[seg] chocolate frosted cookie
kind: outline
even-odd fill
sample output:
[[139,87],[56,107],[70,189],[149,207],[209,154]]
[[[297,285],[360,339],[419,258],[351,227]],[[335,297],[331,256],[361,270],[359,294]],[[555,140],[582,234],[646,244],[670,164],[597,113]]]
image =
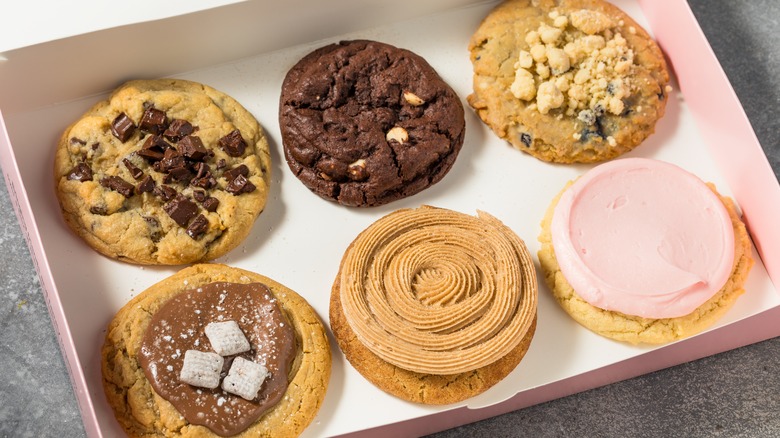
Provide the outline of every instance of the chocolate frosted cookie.
[[467,100],[480,117],[495,133],[518,149],[545,161],[565,163],[601,161],[611,159],[632,149],[654,132],[656,122],[663,116],[669,87],[669,76],[664,58],[658,46],[642,28],[621,10],[602,0],[510,0],[501,4],[488,15],[472,37],[469,48],[474,69],[473,92]]
[[181,264],[214,259],[234,248],[249,234],[252,224],[265,205],[270,178],[270,155],[264,132],[253,116],[232,98],[206,85],[175,79],[130,81],[114,91],[108,99],[97,104],[63,132],[56,152],[54,170],[57,193],[64,219],[73,231],[99,252],[116,259],[139,264]]
[[439,181],[451,168],[463,143],[465,130],[464,111],[457,95],[423,58],[409,51],[374,41],[347,41],[319,48],[303,58],[288,73],[283,83],[280,105],[280,123],[285,156],[291,170],[309,189],[324,198],[348,206],[377,206],[415,194]]
[[297,293],[262,275],[222,265],[200,264],[185,269],[150,287],[121,308],[109,325],[101,354],[103,385],[107,399],[119,423],[129,436],[204,437],[228,436],[263,437],[296,437],[311,423],[323,402],[330,378],[331,354],[324,326],[312,307]]

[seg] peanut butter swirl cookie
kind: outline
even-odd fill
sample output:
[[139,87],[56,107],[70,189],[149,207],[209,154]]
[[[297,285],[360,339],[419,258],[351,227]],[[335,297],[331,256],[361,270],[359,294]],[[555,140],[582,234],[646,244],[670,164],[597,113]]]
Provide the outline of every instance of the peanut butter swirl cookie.
[[264,208],[270,181],[270,155],[265,134],[255,118],[234,99],[208,86],[178,79],[130,81],[114,91],[107,100],[98,103],[63,132],[56,151],[54,172],[57,194],[64,219],[71,229],[95,250],[112,258],[132,263],[170,265],[210,260],[219,257],[235,247],[250,233],[254,220]]
[[537,287],[534,266],[524,243],[507,227],[489,214],[480,211],[476,217],[449,210],[425,206],[420,208],[399,210],[380,219],[361,233],[346,250],[332,291],[330,311],[331,325],[340,347],[350,362],[362,375],[386,392],[411,401],[433,404],[451,403],[471,397],[488,389],[512,371],[521,360],[530,343],[535,328],[537,301]]
[[646,31],[620,9],[602,0],[508,0],[497,7],[487,16],[471,39],[469,48],[474,69],[473,92],[467,100],[483,121],[499,136],[518,149],[545,161],[564,163],[604,161],[618,156],[634,148],[654,132],[656,123],[664,115],[669,85],[669,76],[662,52]]

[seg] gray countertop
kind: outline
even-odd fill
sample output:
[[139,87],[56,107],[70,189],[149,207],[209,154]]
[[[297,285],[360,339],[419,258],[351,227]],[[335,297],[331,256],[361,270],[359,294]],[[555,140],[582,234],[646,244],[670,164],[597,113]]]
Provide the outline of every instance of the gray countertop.
[[[770,340],[514,412],[433,435],[438,438],[513,436],[554,437],[625,436],[742,436],[749,437],[780,436],[780,337]],[[84,433],[75,399],[31,258],[5,188],[3,184],[0,193],[0,332],[0,437],[82,437]],[[741,101],[776,175],[780,175],[780,0],[689,0],[694,12]]]

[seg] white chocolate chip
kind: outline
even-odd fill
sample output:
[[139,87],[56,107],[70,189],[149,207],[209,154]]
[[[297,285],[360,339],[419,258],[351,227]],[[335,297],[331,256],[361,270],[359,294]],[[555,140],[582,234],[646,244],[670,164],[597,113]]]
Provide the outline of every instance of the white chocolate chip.
[[408,141],[408,133],[403,127],[396,126],[389,130],[386,135],[386,140],[389,142],[394,141],[402,144]]

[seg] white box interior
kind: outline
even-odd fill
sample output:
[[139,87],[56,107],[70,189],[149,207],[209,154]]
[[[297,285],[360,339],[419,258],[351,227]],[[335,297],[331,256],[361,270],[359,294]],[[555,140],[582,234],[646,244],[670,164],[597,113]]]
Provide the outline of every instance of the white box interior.
[[[120,306],[152,284],[179,270],[175,267],[140,267],[110,260],[95,253],[70,232],[61,219],[53,188],[52,153],[62,130],[108,91],[128,79],[171,76],[205,83],[234,97],[255,115],[270,136],[273,182],[268,203],[247,240],[237,249],[217,261],[267,275],[299,292],[313,305],[327,325],[329,294],[343,251],[361,229],[393,210],[427,204],[471,214],[483,209],[504,222],[524,240],[534,256],[538,250],[539,224],[550,201],[563,185],[592,166],[546,164],[512,148],[482,124],[464,100],[471,90],[472,69],[467,49],[470,36],[496,2],[443,1],[429,2],[372,2],[334,1],[303,8],[304,0],[285,2],[245,2],[183,16],[126,26],[8,52],[0,65],[0,102],[16,160],[45,250],[99,425],[105,437],[121,434],[102,393],[99,358],[106,325]],[[425,58],[458,93],[466,109],[466,141],[453,169],[440,183],[412,197],[380,207],[365,209],[346,208],[323,200],[310,192],[290,173],[283,158],[277,117],[281,82],[289,68],[312,49],[342,39],[374,39],[412,50]],[[479,407],[496,404],[521,392],[631,358],[662,347],[633,346],[605,339],[577,325],[559,308],[541,281],[537,331],[527,356],[510,376],[483,394],[456,405],[436,407],[408,403],[381,392],[355,372],[332,341],[334,365],[327,397],[317,418],[304,434],[308,436],[338,435],[444,411],[460,406]],[[648,157],[672,162],[717,185],[722,194],[731,193],[692,120],[691,111],[678,91],[673,91],[655,134],[626,156]],[[780,299],[756,253],[756,263],[750,275],[746,293],[715,327],[721,327],[780,305]],[[641,9],[633,0],[614,1],[647,28]]]

